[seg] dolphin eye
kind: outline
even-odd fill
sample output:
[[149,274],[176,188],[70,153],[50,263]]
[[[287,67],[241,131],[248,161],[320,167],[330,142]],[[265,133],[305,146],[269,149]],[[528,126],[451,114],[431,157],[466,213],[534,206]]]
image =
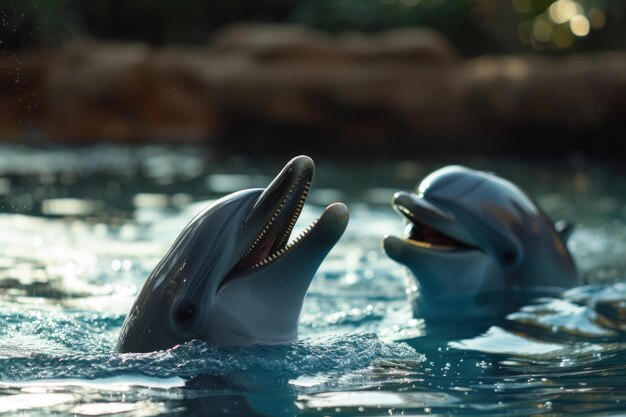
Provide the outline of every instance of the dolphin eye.
[[501,255],[501,259],[502,263],[506,266],[510,266],[516,263],[516,254],[511,251],[503,251]]
[[178,315],[178,320],[184,325],[189,325],[193,322],[195,315],[195,310],[194,305],[190,304],[185,306],[179,310]]

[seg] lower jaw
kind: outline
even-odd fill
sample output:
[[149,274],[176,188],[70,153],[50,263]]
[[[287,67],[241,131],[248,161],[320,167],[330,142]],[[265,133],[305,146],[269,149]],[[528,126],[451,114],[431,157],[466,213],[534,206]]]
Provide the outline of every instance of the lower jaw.
[[443,251],[464,250],[470,249],[470,248],[463,246],[442,245],[434,243],[431,243],[404,238],[403,241],[407,244],[424,249],[439,250]]

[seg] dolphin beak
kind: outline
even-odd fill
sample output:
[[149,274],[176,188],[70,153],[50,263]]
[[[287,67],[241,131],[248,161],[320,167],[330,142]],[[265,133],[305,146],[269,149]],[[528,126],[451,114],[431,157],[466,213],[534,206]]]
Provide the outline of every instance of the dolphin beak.
[[450,292],[473,294],[478,292],[482,288],[489,288],[495,290],[500,290],[497,286],[498,280],[494,279],[500,272],[497,265],[480,250],[446,251],[431,250],[411,244],[397,237],[386,235],[383,241],[384,250],[390,258],[404,265],[413,272],[420,284],[421,291],[433,295],[440,296]]
[[289,304],[296,305],[300,310],[302,302],[312,280],[319,267],[330,251],[340,238],[347,227],[349,216],[347,207],[342,203],[334,203],[327,207],[318,220],[306,234],[280,258],[258,272],[251,272],[250,288],[255,288],[255,292],[271,291],[280,296],[282,302],[273,306],[278,309],[280,304],[284,305]]
[[404,243],[427,249],[477,248],[479,245],[458,220],[455,215],[444,206],[436,201],[432,202],[421,194],[413,194],[405,192],[398,192],[393,197],[391,203],[395,211],[408,221],[409,228],[405,229],[405,238]]
[[394,236],[386,234],[383,239],[383,248],[387,255],[393,260],[400,263],[406,263],[406,243],[404,240]]
[[[343,203],[330,204],[324,211],[321,216],[296,238],[290,240],[291,233],[305,202],[314,171],[313,161],[308,156],[300,156],[291,160],[257,199],[246,218],[242,230],[250,242],[239,261],[221,283],[220,288],[230,285],[239,278],[248,278],[256,283],[249,285],[258,286],[258,293],[274,288],[291,287],[290,291],[302,300],[315,273],[326,256],[345,231],[348,221],[348,209]],[[278,284],[268,284],[273,280]]]
[[424,219],[421,221],[445,221],[449,222],[454,220],[454,216],[431,203],[427,200],[416,195],[405,192],[398,192],[394,194],[391,202],[394,209],[404,216],[415,219]]
[[227,281],[222,287],[215,303],[219,305],[220,335],[220,343],[226,345],[260,343],[280,343],[297,341],[297,328],[305,296],[312,280],[321,263],[344,232],[348,222],[348,209],[343,203],[336,203],[327,207],[315,225],[310,231],[280,258],[261,268],[241,272],[238,278]]
[[292,293],[303,298],[317,270],[327,255],[343,234],[347,226],[349,219],[348,208],[342,203],[334,203],[327,207],[315,225],[305,238],[294,246],[280,261],[280,274],[286,277],[285,283]]
[[243,221],[244,224],[259,216],[266,216],[267,213],[273,213],[276,209],[276,203],[282,201],[279,196],[283,195],[300,179],[305,177],[308,182],[312,180],[315,169],[315,165],[312,159],[304,155],[295,157],[289,161],[281,171],[265,189],[258,198]]

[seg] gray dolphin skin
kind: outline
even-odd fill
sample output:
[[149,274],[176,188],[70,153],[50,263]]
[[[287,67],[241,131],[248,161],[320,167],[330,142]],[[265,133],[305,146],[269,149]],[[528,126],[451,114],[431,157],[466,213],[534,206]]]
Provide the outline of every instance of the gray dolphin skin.
[[124,323],[115,349],[120,352],[147,352],[166,349],[196,338],[220,346],[288,343],[297,341],[297,329],[304,298],[315,273],[328,253],[342,235],[348,223],[348,209],[340,202],[328,206],[317,221],[308,227],[300,236],[290,243],[290,235],[304,204],[314,173],[314,163],[308,156],[299,156],[290,161],[267,188],[245,190],[228,195],[208,206],[187,225],[148,278]]
[[413,303],[415,315],[433,321],[464,321],[489,318],[513,311],[523,303],[538,295],[553,295],[582,282],[572,257],[565,243],[573,228],[567,221],[552,224],[540,208],[514,184],[492,174],[459,166],[448,166],[431,173],[418,186],[417,195],[399,191],[392,199],[392,206],[405,220],[405,237],[384,236],[383,247],[389,257],[407,267],[413,275],[408,292]]

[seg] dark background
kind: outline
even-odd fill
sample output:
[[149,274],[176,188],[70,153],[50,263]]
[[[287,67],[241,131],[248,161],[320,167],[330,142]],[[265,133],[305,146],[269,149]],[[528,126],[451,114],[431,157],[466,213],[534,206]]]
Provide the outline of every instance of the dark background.
[[624,48],[626,44],[626,3],[618,0],[580,0],[567,2],[582,7],[585,16],[595,25],[588,36],[574,38],[568,47],[551,41],[538,40],[524,28],[547,15],[554,0],[299,0],[262,0],[258,1],[228,0],[203,1],[199,0],[131,0],[1,0],[0,5],[2,12],[2,25],[0,35],[5,50],[56,46],[80,35],[109,40],[129,40],[147,42],[155,45],[174,44],[202,44],[207,42],[216,30],[237,22],[294,23],[332,33],[347,31],[360,31],[371,32],[400,27],[423,26],[441,31],[467,57],[485,53],[550,52],[569,52]]
[[206,143],[229,152],[294,153],[312,150],[368,155],[469,153],[506,154],[581,152],[609,157],[626,150],[626,79],[626,2],[615,0],[230,0],[209,1],[189,0],[0,0],[0,139],[11,142],[139,142]]

